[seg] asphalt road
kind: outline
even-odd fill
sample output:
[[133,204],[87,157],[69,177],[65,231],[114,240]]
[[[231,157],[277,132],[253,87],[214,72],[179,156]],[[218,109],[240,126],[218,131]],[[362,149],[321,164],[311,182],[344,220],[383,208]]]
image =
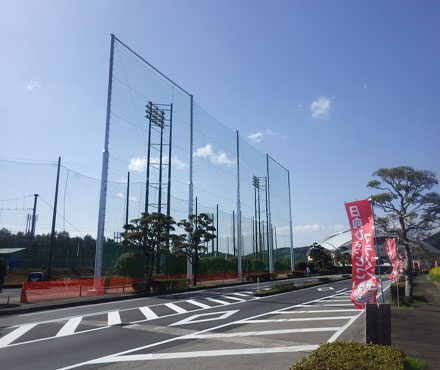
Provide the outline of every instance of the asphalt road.
[[[3,317],[0,329],[0,354],[3,368],[14,369],[67,369],[81,367],[87,369],[107,368],[112,369],[171,369],[288,369],[292,363],[306,355],[320,344],[342,338],[358,340],[363,340],[362,311],[354,310],[349,297],[351,281],[347,280],[317,287],[255,299],[252,293],[258,289],[256,285],[230,287],[158,297],[140,298],[132,300],[61,309],[7,317]],[[264,283],[259,288],[263,289],[272,283]]]

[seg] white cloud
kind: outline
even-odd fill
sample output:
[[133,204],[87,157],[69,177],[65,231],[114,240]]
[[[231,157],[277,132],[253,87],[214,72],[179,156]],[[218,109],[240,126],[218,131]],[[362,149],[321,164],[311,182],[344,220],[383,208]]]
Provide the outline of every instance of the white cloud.
[[145,157],[136,157],[131,159],[129,165],[128,164],[128,168],[130,171],[139,172],[145,172],[147,167],[147,158]]
[[[136,157],[131,159],[128,168],[130,171],[141,172],[145,172],[147,168],[147,157]],[[188,163],[181,160],[176,156],[171,156],[171,162],[172,166],[179,170],[184,169],[189,167]],[[160,158],[158,157],[150,157],[150,163],[160,163]],[[164,155],[163,158],[163,162],[166,163],[168,162],[168,156]]]
[[212,148],[212,144],[207,144],[206,146],[198,148],[194,153],[193,156],[196,158],[209,158],[212,163],[217,164],[225,164],[229,166],[235,164],[235,162],[227,158],[227,154],[221,151],[216,154]]
[[25,90],[27,91],[31,91],[33,90],[42,88],[43,85],[37,81],[31,81],[25,86]]
[[[126,199],[126,195],[125,195],[120,192],[117,195],[117,197],[125,200]],[[136,201],[139,199],[135,196],[129,196],[129,200],[132,201]]]
[[248,138],[257,143],[258,143],[262,140],[263,136],[264,135],[260,132],[255,133],[251,134],[248,137]]
[[295,226],[293,227],[293,231],[298,232],[311,232],[320,230],[339,231],[343,230],[345,229],[344,225],[340,224],[330,225],[310,224],[307,224],[305,225],[301,225]]
[[279,136],[283,139],[285,139],[288,137],[286,136],[280,136],[281,135],[277,132],[276,132],[269,128],[268,128],[263,132],[258,132],[248,135],[248,138],[256,143],[258,143],[262,141],[264,137],[265,136],[270,135],[268,136],[273,136],[277,137]]
[[329,117],[329,113],[331,108],[331,104],[332,98],[321,96],[311,103],[310,108],[312,115],[311,117],[315,119],[326,119]]

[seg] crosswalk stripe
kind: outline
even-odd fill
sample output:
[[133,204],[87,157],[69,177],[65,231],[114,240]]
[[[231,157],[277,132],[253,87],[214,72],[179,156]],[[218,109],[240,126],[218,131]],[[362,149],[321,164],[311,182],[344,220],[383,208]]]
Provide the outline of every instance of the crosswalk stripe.
[[0,348],[5,347],[23,335],[37,325],[38,324],[28,324],[21,326],[4,336],[4,337],[0,338]]
[[234,297],[223,295],[220,297],[224,298],[237,301],[241,302],[245,302],[247,300],[240,298]]
[[224,305],[228,305],[231,303],[220,300],[208,297],[206,299],[211,301],[217,303]]
[[165,307],[166,306],[175,311],[179,313],[184,313],[188,312],[188,311],[180,307],[175,304],[171,303],[165,303]]
[[83,317],[76,317],[69,319],[59,331],[56,335],[56,337],[59,337],[68,335],[73,334],[80,323]]
[[241,293],[231,293],[234,295],[246,297],[249,297],[249,294]]
[[110,311],[112,312],[108,312],[108,326],[117,325],[121,323],[121,319],[119,313],[119,311]]
[[193,300],[188,300],[185,302],[187,302],[194,305],[199,306],[199,307],[207,309],[208,308],[212,308],[212,307],[203,303]]
[[146,318],[148,320],[152,320],[158,318],[158,316],[148,307],[139,307],[139,309],[143,314]]

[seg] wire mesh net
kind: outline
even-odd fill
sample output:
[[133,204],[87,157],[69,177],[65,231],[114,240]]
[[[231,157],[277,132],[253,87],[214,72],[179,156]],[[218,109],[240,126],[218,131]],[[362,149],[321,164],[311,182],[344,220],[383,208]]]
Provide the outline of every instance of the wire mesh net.
[[[216,238],[206,246],[206,256],[219,256],[226,258],[237,256],[239,244],[244,258],[263,261],[268,269],[269,253],[272,247],[275,262],[286,257],[280,250],[290,248],[288,172],[273,159],[257,150],[235,132],[224,125],[195,103],[190,95],[169,80],[140,57],[116,39],[111,80],[112,85],[110,102],[108,178],[106,184],[103,268],[114,268],[120,255],[126,251],[122,246],[120,234],[127,222],[140,217],[143,211],[168,213],[177,221],[187,218],[191,205],[194,213],[206,213],[213,219]],[[7,254],[9,259],[20,256],[22,266],[44,266],[47,260],[48,238],[51,229],[56,171],[56,163],[48,163],[0,161],[1,178],[0,189],[1,198],[0,221],[3,234],[23,233],[23,252]],[[100,179],[85,176],[62,165],[60,175],[56,229],[57,241],[54,256],[54,266],[67,267],[92,267],[95,259],[95,239],[98,226],[98,206],[100,194]],[[175,261],[169,261],[170,271],[162,267],[169,262],[161,257],[157,272],[182,273],[185,267]],[[32,232],[34,194],[38,194],[36,230]],[[189,199],[192,164],[193,199]],[[41,233],[47,236],[35,243]],[[241,213],[237,209],[239,196]],[[2,242],[1,248],[11,243]],[[31,240],[30,234],[35,235],[35,240]]]

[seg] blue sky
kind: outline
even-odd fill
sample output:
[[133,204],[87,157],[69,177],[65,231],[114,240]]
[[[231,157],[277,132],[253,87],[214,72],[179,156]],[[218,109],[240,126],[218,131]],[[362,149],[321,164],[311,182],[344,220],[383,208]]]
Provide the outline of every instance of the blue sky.
[[3,0],[0,6],[0,39],[2,47],[2,60],[0,72],[0,158],[27,159],[55,161],[59,155],[67,167],[94,177],[100,177],[106,102],[110,32],[115,34],[158,68],[194,95],[200,105],[213,116],[232,129],[236,129],[258,150],[270,154],[291,171],[295,247],[321,240],[330,233],[348,228],[343,201],[368,197],[367,183],[376,168],[403,165],[432,170],[439,176],[440,50],[438,39],[440,31],[440,3],[436,1],[373,1],[365,2],[341,1],[83,1],[37,1]]

